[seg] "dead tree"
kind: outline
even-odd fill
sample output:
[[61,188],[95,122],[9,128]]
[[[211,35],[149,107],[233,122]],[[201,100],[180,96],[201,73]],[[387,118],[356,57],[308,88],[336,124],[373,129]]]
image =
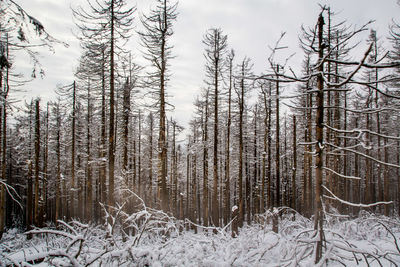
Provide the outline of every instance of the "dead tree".
[[169,210],[169,196],[166,179],[167,175],[167,150],[166,127],[166,89],[169,76],[169,61],[172,57],[172,47],[169,42],[173,32],[172,25],[177,17],[177,3],[172,3],[168,0],[157,0],[157,5],[155,9],[151,10],[149,15],[145,15],[141,20],[144,27],[144,31],[139,33],[143,46],[147,51],[144,57],[151,62],[153,70],[149,75],[149,87],[152,88],[152,93],[157,102],[157,106],[159,113],[158,163],[158,193],[161,203],[161,208],[165,211]]
[[219,220],[220,216],[219,214],[218,191],[218,149],[219,133],[218,129],[219,95],[221,90],[220,83],[222,73],[221,69],[223,66],[223,57],[226,52],[227,44],[227,36],[223,34],[222,29],[212,28],[207,31],[203,38],[203,43],[206,47],[205,51],[206,65],[206,74],[208,79],[207,81],[208,85],[213,89],[214,104],[214,111],[213,134],[214,132],[213,141],[213,180],[212,203],[212,221],[215,226],[219,226]]

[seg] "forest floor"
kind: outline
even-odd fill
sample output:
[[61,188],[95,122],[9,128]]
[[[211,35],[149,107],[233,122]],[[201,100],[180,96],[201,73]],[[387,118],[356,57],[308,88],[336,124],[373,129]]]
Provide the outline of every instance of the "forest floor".
[[[197,227],[197,234],[189,225],[194,226],[188,221],[179,221],[162,212],[146,208],[129,216],[117,211],[118,217],[107,214],[109,222],[102,225],[85,224],[75,221],[67,223],[60,221],[57,228],[52,226],[31,230],[32,238],[28,240],[27,234],[15,229],[7,231],[0,242],[0,266],[73,266],[400,266],[400,219],[392,218],[361,212],[358,217],[353,219],[343,216],[326,216],[324,231],[324,247],[321,261],[315,264],[315,244],[318,237],[315,233],[312,220],[291,212],[284,213],[280,219],[278,234],[272,231],[271,212],[256,217],[257,222],[243,227],[236,238],[232,238],[229,225],[225,228]],[[119,226],[123,220],[124,227]]]

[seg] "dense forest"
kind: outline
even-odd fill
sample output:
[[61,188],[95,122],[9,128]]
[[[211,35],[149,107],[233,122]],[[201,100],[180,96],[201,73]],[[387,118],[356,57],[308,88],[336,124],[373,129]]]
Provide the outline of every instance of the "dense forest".
[[[18,54],[25,53],[32,59],[32,76],[41,75],[40,59],[36,51],[37,46],[51,49],[64,43],[52,37],[41,22],[30,16],[29,12],[12,0],[1,0],[0,5],[0,67],[0,157],[1,161],[0,200],[0,237],[14,226],[29,232],[27,238],[44,227],[60,229],[69,221],[84,224],[114,226],[127,235],[142,235],[149,219],[137,219],[135,228],[129,223],[133,216],[146,209],[162,228],[171,217],[182,222],[181,230],[218,233],[223,228],[237,238],[244,226],[268,224],[278,234],[285,216],[293,215],[311,219],[313,226],[312,256],[315,263],[325,262],[328,251],[325,225],[329,216],[354,219],[366,213],[396,221],[400,216],[400,25],[393,21],[388,30],[390,38],[379,38],[372,21],[356,26],[337,20],[335,12],[328,6],[321,6],[315,25],[302,26],[299,41],[304,59],[301,67],[291,66],[289,58],[280,57],[284,35],[272,45],[270,56],[264,61],[268,69],[263,73],[254,73],[251,58],[238,58],[229,43],[229,36],[220,28],[210,28],[201,37],[204,49],[205,79],[194,104],[195,109],[190,123],[185,127],[168,114],[172,108],[168,101],[168,94],[174,48],[170,42],[180,6],[174,0],[154,0],[153,8],[140,16],[130,1],[116,0],[87,1],[85,5],[72,8],[82,53],[71,83],[57,86],[57,99],[47,102],[37,98],[25,103],[9,98],[9,93],[28,82],[13,66]],[[141,51],[130,51],[126,44],[133,34],[139,36]],[[142,67],[131,54],[143,53],[148,65]],[[33,44],[29,38],[37,38],[40,44]],[[398,255],[390,264],[400,263]],[[139,32],[134,29],[136,23],[141,25]]]

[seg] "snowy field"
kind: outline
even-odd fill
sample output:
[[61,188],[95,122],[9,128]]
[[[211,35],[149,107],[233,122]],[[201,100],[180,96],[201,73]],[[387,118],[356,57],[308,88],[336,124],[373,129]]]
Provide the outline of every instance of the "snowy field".
[[[7,232],[0,243],[0,266],[64,266],[400,266],[400,251],[399,247],[400,229],[400,220],[378,216],[363,211],[357,219],[330,216],[326,218],[324,235],[326,240],[322,259],[318,264],[314,264],[316,237],[312,221],[292,212],[284,213],[279,223],[279,234],[273,233],[271,225],[271,214],[265,214],[256,218],[257,222],[243,227],[237,238],[232,238],[229,225],[225,228],[206,228],[198,226],[196,234],[191,223],[174,219],[159,211],[146,209],[128,216],[120,210],[115,212],[116,216],[107,216],[110,223],[103,225],[88,225],[74,221],[67,223],[60,221],[59,226],[32,230],[32,239],[27,240],[27,234],[14,229]],[[124,221],[124,227],[120,226]]]

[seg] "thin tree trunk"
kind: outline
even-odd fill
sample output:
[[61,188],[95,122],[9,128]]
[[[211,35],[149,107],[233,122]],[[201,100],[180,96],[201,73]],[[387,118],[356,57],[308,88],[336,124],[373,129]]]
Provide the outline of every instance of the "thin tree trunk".
[[205,108],[204,120],[203,131],[203,222],[204,226],[208,227],[208,216],[209,218],[208,209],[208,100],[209,92],[207,89]]
[[[274,207],[280,207],[281,205],[280,182],[281,179],[280,174],[280,126],[279,99],[279,76],[278,74],[276,84],[276,98],[275,96],[276,104],[276,125],[275,142],[276,146],[275,153],[275,172],[276,176],[275,193],[275,203]],[[279,215],[274,213],[273,218],[273,231],[278,234],[278,225]],[[276,72],[279,74],[279,66],[278,64],[276,67]]]
[[[150,130],[149,135],[150,150],[149,161],[149,183],[150,187],[149,187],[150,203],[152,203],[152,199],[153,191],[152,193],[153,183],[153,136],[152,131]],[[153,115],[151,112],[149,115],[150,124],[150,128],[151,130],[153,128]]]
[[[275,165],[276,177],[276,189],[275,187],[276,193],[275,191],[276,196],[275,203],[275,207],[280,207],[281,205],[280,182],[281,179],[280,174],[280,125],[279,98],[279,76],[277,77],[276,86],[276,132],[275,134],[276,138],[275,142],[276,146],[275,155],[275,161],[276,167]],[[276,68],[277,73],[279,73],[279,65],[277,65]]]
[[102,160],[100,164],[100,201],[102,204],[106,204],[107,202],[106,187],[106,162],[105,164],[106,150],[106,101],[105,96],[106,98],[105,87],[105,59],[104,48],[102,51],[102,65],[103,63],[102,70],[102,81],[101,104],[101,138],[100,157]]
[[[2,159],[1,158],[2,165],[2,179],[7,182],[10,182],[10,178],[7,175],[6,171],[7,165],[6,167],[7,139],[7,99],[9,91],[9,68],[10,67],[6,66],[6,73],[5,80],[4,84],[0,85],[0,90],[3,89],[1,93],[2,100],[3,104],[2,109],[2,115],[1,113],[2,119],[0,120],[0,124],[2,127],[2,131],[0,135],[2,136],[1,140],[1,144],[2,148],[1,147]],[[5,187],[4,185],[0,185],[0,239],[2,237],[6,221],[6,215],[7,211],[12,207],[6,207],[6,199],[7,199]],[[8,33],[5,33],[6,44],[5,45],[7,58],[9,58],[9,44],[8,37],[9,39]],[[0,83],[2,83],[3,75],[0,79]]]
[[[1,156],[2,180],[6,181],[10,179],[7,176],[6,170],[7,164],[6,166],[7,140],[7,132],[6,134],[7,126],[7,105],[8,83],[8,67],[7,69],[6,80],[4,85],[5,89],[2,93],[3,100],[2,112],[1,117],[2,115],[2,119],[0,122],[1,128],[1,147],[2,145],[1,152]],[[5,227],[6,219],[5,215],[7,210],[11,208],[6,206],[6,191],[4,185],[0,185],[0,239],[1,239]]]
[[61,141],[60,143],[61,135],[61,117],[59,107],[59,103],[57,103],[56,110],[56,152],[57,164],[56,185],[56,189],[55,218],[55,222],[57,222],[57,220],[61,218],[61,205],[60,201],[61,197],[61,165]]
[[[384,170],[384,180],[383,184],[384,188],[383,200],[387,203],[390,199],[389,192],[389,170],[387,165],[385,165]],[[387,138],[384,138],[384,162],[389,162],[389,153],[387,145]],[[384,214],[385,216],[389,216],[389,205],[384,205]]]
[[272,98],[271,100],[272,92],[272,84],[269,84],[268,97],[268,123],[267,127],[268,137],[267,139],[268,143],[268,151],[267,156],[268,160],[267,175],[267,189],[268,201],[267,207],[268,209],[272,207],[273,203],[272,194],[272,187],[271,185],[272,181],[271,177],[272,161],[271,163],[272,155],[272,144],[271,127],[271,123],[272,107],[271,109],[272,103]]
[[261,193],[261,205],[260,209],[261,213],[265,213],[265,193],[266,173],[266,158],[267,154],[268,126],[268,115],[270,111],[268,109],[266,92],[262,89],[265,114],[264,121],[264,132],[263,139],[262,168],[262,172]]
[[[192,163],[193,161],[192,168],[192,215],[191,220],[195,223],[197,223],[197,216],[196,216],[199,211],[196,209],[197,201],[197,189],[198,191],[197,184],[197,154],[195,151],[192,155]],[[197,139],[197,130],[195,125],[193,128],[193,147],[196,147]],[[197,227],[194,226],[195,230],[196,233],[197,231]]]
[[[345,199],[349,201],[351,201],[351,185],[353,185],[353,183],[347,179],[344,179],[344,187]],[[347,125],[348,121],[346,109],[348,108],[347,105],[347,94],[348,93],[344,92],[344,109],[343,113],[344,121],[343,128],[345,132],[347,129]],[[343,150],[343,155],[342,159],[343,165],[343,171],[345,175],[349,175],[348,164],[348,159],[347,152]],[[345,137],[343,141],[343,147],[347,147],[347,141],[346,134],[344,134]],[[347,207],[348,211],[347,213],[350,213],[349,207]]]
[[218,89],[219,91],[218,84],[219,60],[218,58],[215,59],[214,82],[214,133],[213,156],[213,184],[212,207],[212,216],[213,224],[218,227],[219,225],[219,214],[218,191],[218,137],[219,139],[218,132]]
[[48,205],[47,200],[48,200],[47,196],[48,184],[48,151],[49,131],[49,104],[47,103],[45,122],[45,137],[44,141],[45,141],[44,147],[43,164],[43,187],[42,191],[43,199],[43,204],[41,209],[42,215],[42,219],[43,217],[46,222],[50,217],[49,210],[47,209]]
[[315,258],[315,263],[319,262],[322,256],[323,228],[322,197],[322,192],[323,174],[322,170],[323,166],[323,134],[324,112],[324,93],[323,91],[324,87],[322,74],[324,65],[322,61],[324,56],[323,45],[323,30],[324,20],[322,14],[320,14],[318,22],[318,53],[319,65],[318,69],[319,73],[317,76],[317,85],[318,91],[316,95],[317,97],[316,129],[316,137],[317,141],[315,150],[316,158],[315,179],[316,177],[315,194],[315,207],[314,230],[318,231],[319,236],[317,242]]
[[[33,221],[33,201],[34,203],[33,194],[33,180],[32,182],[33,176],[32,155],[31,143],[32,143],[32,132],[33,110],[33,103],[31,100],[29,111],[29,153],[28,151],[29,157],[28,164],[27,185],[27,191],[26,196],[27,194],[26,211],[26,221],[27,229],[28,231],[32,229]],[[32,239],[32,235],[28,235],[28,239]],[[1,115],[0,118],[1,120]]]
[[108,154],[109,158],[108,159],[109,177],[108,206],[114,206],[114,180],[115,158],[115,151],[114,146],[115,136],[114,125],[115,127],[114,114],[114,84],[115,80],[114,67],[115,62],[114,61],[114,52],[115,54],[114,47],[115,43],[114,36],[114,32],[115,28],[114,23],[114,0],[111,0],[111,18],[110,24],[111,22],[110,30],[111,28],[110,41],[110,108],[109,127]]
[[[400,168],[397,168],[396,170],[397,180],[397,184],[398,188],[397,192],[398,210],[398,214],[400,217]],[[397,143],[397,158],[396,156],[397,165],[400,165],[400,140],[398,140]],[[400,133],[399,132],[397,136],[400,137]],[[397,116],[399,122],[399,115],[398,117]]]
[[71,134],[72,139],[71,144],[71,188],[69,196],[70,198],[70,209],[71,207],[70,213],[71,217],[75,217],[75,189],[76,191],[75,184],[75,153],[76,145],[75,147],[76,139],[76,83],[74,80],[73,85],[73,90],[72,117]]
[[258,156],[257,143],[257,118],[258,108],[256,104],[254,112],[254,132],[253,153],[253,163],[254,161],[253,168],[253,191],[252,189],[253,198],[252,196],[253,202],[253,215],[258,213],[259,209],[259,199],[258,178],[258,161],[257,154]]
[[[76,209],[75,210],[75,216],[79,218],[84,218],[85,206],[84,197],[83,197],[85,189],[83,185],[82,168],[82,153],[80,153],[82,150],[82,133],[81,135],[82,129],[81,120],[77,120],[76,130],[78,138],[77,139],[77,166],[76,166],[78,171],[77,172],[76,180],[77,198],[77,203],[82,203],[82,208]],[[82,107],[80,103],[78,103],[77,112],[76,114],[78,119],[79,117],[80,119],[82,111]]]
[[88,86],[87,93],[87,138],[86,142],[87,148],[87,174],[86,185],[87,191],[86,212],[86,218],[89,222],[92,218],[93,201],[92,190],[92,178],[91,157],[91,133],[90,129],[91,125],[91,103],[90,86]]
[[[192,211],[190,209],[190,178],[191,174],[190,167],[190,154],[188,153],[186,157],[186,213],[186,218],[191,218],[191,213]],[[187,230],[189,229],[189,225],[187,225]],[[189,149],[189,143],[187,148]]]
[[126,80],[123,92],[123,147],[123,159],[122,174],[124,178],[125,186],[128,189],[130,189],[129,185],[130,183],[130,175],[131,177],[130,169],[128,163],[128,156],[129,136],[129,132],[130,110],[130,106],[131,80],[128,79],[130,78],[126,78]]
[[[5,212],[6,206],[5,208],[6,200],[6,190],[4,185],[0,185],[0,239],[2,238],[5,226],[5,220],[6,220],[5,216]],[[2,131],[1,131],[4,109],[3,110],[4,105],[0,105],[0,143],[2,144]],[[1,153],[3,149],[2,145],[0,147],[0,153]],[[2,73],[1,70],[0,73]],[[0,89],[1,91],[1,86]]]
[[[142,139],[141,141],[142,133],[142,126],[141,111],[139,108],[138,117],[138,178],[137,183],[138,181],[137,189],[140,196],[142,193],[142,182],[143,184],[142,177],[141,158],[142,157],[141,152],[141,147]],[[152,163],[153,151],[152,149],[153,143],[152,139],[151,142],[151,166],[150,164],[151,172],[151,176],[152,174]],[[151,130],[153,126],[153,116],[151,119]],[[152,186],[150,189],[150,194],[152,191]],[[150,184],[151,186],[151,181],[153,180],[150,180]],[[151,134],[151,139],[152,137],[152,132]],[[150,178],[152,179],[152,175]]]
[[243,126],[244,104],[244,78],[242,78],[240,83],[240,87],[241,91],[239,98],[239,163],[238,168],[239,166],[238,173],[238,191],[239,205],[239,209],[238,226],[241,227],[243,226],[244,216],[244,211],[243,188],[243,152],[244,148],[243,139],[244,139],[243,134]]
[[294,209],[296,209],[297,191],[296,179],[297,169],[297,140],[296,129],[297,131],[296,117],[297,116],[293,115],[293,140],[292,144],[293,148],[293,159],[292,178],[292,182],[291,187],[292,189],[291,206]]
[[290,202],[288,201],[290,196],[288,187],[289,185],[289,178],[288,162],[287,133],[287,116],[285,113],[284,126],[284,154],[283,152],[284,158],[284,173],[283,178],[284,178],[282,182],[283,186],[283,197],[282,195],[283,202],[283,206],[287,206],[290,205]]
[[133,172],[131,184],[130,183],[129,189],[134,191],[135,193],[136,191],[137,171],[137,160],[136,162],[137,154],[137,139],[136,141],[137,136],[137,132],[136,127],[137,123],[137,119],[134,115],[133,118],[133,123],[132,144],[132,172]]
[[231,101],[233,81],[233,63],[234,55],[232,51],[230,59],[229,60],[229,78],[228,101],[228,107],[227,130],[226,151],[225,174],[225,209],[224,224],[226,225],[229,221],[231,212],[230,209],[230,145],[231,117]]
[[[355,183],[355,188],[354,192],[355,198],[355,203],[361,203],[361,184],[359,180],[356,180]],[[355,177],[359,177],[360,173],[359,172],[359,157],[357,153],[355,153],[354,156],[354,175]],[[358,117],[356,117],[355,120],[355,128],[357,129],[359,125],[358,124]],[[357,215],[359,212],[360,208],[356,207],[354,209],[355,214]]]
[[[371,201],[371,163],[367,156],[365,158],[365,203],[369,204]],[[366,129],[370,131],[370,115],[366,113]],[[366,147],[368,148],[369,146],[369,140],[370,136],[368,132],[365,134],[366,142]],[[368,157],[369,155],[369,150],[370,149],[366,149],[365,153]],[[370,106],[369,100],[367,100],[367,108],[371,107]],[[369,88],[370,94],[371,92]]]
[[[27,192],[26,211],[26,217],[27,231],[31,230],[32,229],[33,221],[33,191],[32,193],[33,187],[32,177],[33,173],[32,166],[32,162],[30,159],[28,162],[27,187]],[[27,239],[31,239],[33,235],[29,235],[28,234]]]
[[40,113],[39,100],[36,100],[35,103],[35,142],[34,140],[35,146],[35,186],[34,215],[34,221],[35,225],[40,227],[41,225],[41,220],[39,217],[39,209],[40,199],[39,180],[39,176],[40,168],[39,170],[40,154]]
[[312,116],[313,98],[312,94],[308,94],[308,105],[309,109],[308,116],[308,122],[307,129],[308,127],[307,133],[308,131],[307,138],[307,169],[308,167],[306,183],[307,181],[306,190],[306,215],[311,216],[313,212],[313,203],[312,199],[313,193],[312,172],[313,161],[312,152],[312,147],[311,143],[312,137]]
[[167,10],[166,1],[164,0],[163,7],[163,13],[164,20],[159,23],[164,24],[164,30],[160,39],[161,44],[160,51],[161,64],[160,75],[160,111],[159,134],[159,140],[158,146],[159,152],[158,156],[159,160],[158,165],[158,182],[159,190],[161,197],[161,207],[164,211],[168,211],[169,196],[168,194],[166,176],[167,178],[167,154],[166,131],[166,126],[165,95],[166,67],[166,30],[170,27],[167,24]]
[[173,121],[173,134],[172,139],[173,137],[172,144],[172,166],[171,171],[172,173],[171,178],[172,176],[172,184],[171,182],[172,190],[172,204],[171,209],[176,216],[177,216],[177,167],[177,161],[176,142],[176,123],[177,122]]
[[[245,206],[244,210],[246,214],[246,216],[247,224],[250,225],[251,220],[250,215],[251,217],[251,199],[250,194],[251,190],[250,186],[251,186],[250,182],[249,163],[249,158],[248,160],[249,154],[249,144],[247,130],[245,135],[244,133],[244,139],[245,147],[244,151],[245,169]],[[247,117],[245,120],[247,121]]]

